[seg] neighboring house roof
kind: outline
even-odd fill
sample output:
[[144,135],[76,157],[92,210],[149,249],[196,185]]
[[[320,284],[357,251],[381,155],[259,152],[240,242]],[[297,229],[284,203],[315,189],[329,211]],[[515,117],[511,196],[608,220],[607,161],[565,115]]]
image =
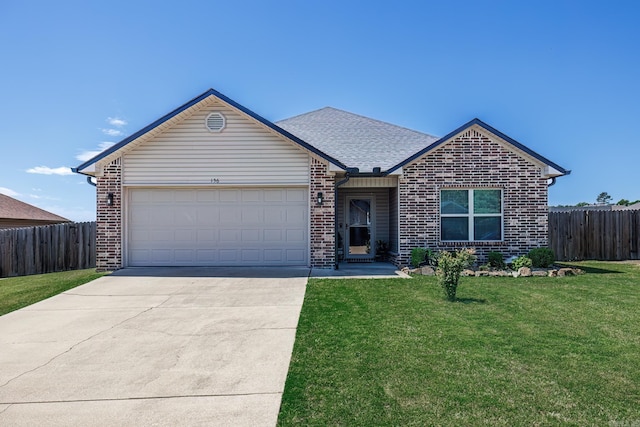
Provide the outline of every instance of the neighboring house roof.
[[62,222],[70,222],[70,220],[44,210],[24,202],[15,199],[3,194],[0,194],[0,219],[22,220],[26,220],[61,223]]
[[545,176],[554,177],[571,173],[476,118],[441,138],[337,109],[328,107],[273,123],[211,88],[210,89],[77,167],[71,171],[93,176],[96,162],[115,155],[131,143],[163,126],[170,126],[172,121],[180,120],[181,115],[210,97],[214,97],[249,116],[263,125],[341,169],[358,168],[360,172],[369,173],[376,167],[380,167],[382,174],[392,173],[445,143],[458,134],[473,126],[477,126],[491,133],[524,154],[546,166]]
[[414,154],[437,141],[437,137],[330,107],[326,107],[318,110],[276,122],[278,126],[295,135],[350,167],[360,168],[360,172],[371,172],[374,167],[380,167],[382,171],[386,171]]

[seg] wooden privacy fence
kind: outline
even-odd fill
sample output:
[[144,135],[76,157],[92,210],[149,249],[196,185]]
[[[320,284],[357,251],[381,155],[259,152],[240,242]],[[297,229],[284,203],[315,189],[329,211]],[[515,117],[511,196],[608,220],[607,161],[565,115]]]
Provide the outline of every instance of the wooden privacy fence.
[[592,259],[590,260],[621,260],[640,259],[640,210],[603,211],[587,210],[577,210],[568,212],[549,212],[549,245],[554,252],[557,260],[564,261]]
[[0,230],[0,277],[7,277],[28,275],[89,268],[94,268],[96,264],[96,222],[85,222],[83,223],[68,223],[35,227]]

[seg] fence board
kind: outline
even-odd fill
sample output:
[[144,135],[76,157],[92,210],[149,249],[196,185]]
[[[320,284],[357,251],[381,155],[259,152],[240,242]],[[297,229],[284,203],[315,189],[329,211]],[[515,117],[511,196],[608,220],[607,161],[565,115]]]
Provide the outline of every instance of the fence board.
[[549,245],[556,255],[557,259],[563,261],[591,259],[596,260],[619,260],[640,259],[640,210],[614,211],[600,211],[577,210],[568,212],[549,212]]
[[95,268],[96,264],[95,244],[96,234],[96,222],[85,222],[83,223],[70,223],[36,227],[0,230],[0,277],[20,276],[78,269]]

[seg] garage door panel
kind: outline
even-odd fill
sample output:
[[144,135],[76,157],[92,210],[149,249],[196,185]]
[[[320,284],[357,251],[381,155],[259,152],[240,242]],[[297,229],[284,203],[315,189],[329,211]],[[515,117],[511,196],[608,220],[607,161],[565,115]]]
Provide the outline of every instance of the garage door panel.
[[150,195],[150,201],[156,203],[172,203],[174,200],[174,194],[166,191],[160,190],[151,190]]
[[264,202],[271,203],[276,202],[280,203],[285,200],[286,193],[281,190],[265,190],[264,193]]
[[225,202],[234,202],[234,203],[239,201],[239,190],[220,190],[219,193],[219,201],[224,203]]
[[211,249],[202,249],[196,251],[196,258],[198,262],[202,262],[211,263],[215,262],[217,260],[216,255],[216,251]]
[[290,262],[295,263],[301,263],[306,261],[306,252],[305,250],[297,249],[288,249],[286,250],[285,251],[286,255],[286,259]]
[[306,205],[307,199],[307,193],[306,189],[287,189],[286,191],[285,189],[286,201],[289,202],[298,202],[305,203]]
[[306,233],[305,230],[299,229],[290,229],[286,230],[286,242],[289,243],[300,243],[305,241],[305,237]]
[[228,263],[231,265],[235,264],[239,262],[240,262],[238,250],[236,249],[222,249],[220,250],[219,251],[219,261],[223,264]]
[[263,230],[264,241],[269,243],[282,242],[282,238],[283,232],[281,229],[267,229]]
[[172,265],[308,265],[308,213],[306,189],[251,188],[253,189],[129,189],[129,207],[127,221],[128,266]]
[[244,206],[241,212],[241,219],[242,223],[248,225],[252,224],[256,224],[261,225],[263,222],[263,214],[262,210],[255,207]]

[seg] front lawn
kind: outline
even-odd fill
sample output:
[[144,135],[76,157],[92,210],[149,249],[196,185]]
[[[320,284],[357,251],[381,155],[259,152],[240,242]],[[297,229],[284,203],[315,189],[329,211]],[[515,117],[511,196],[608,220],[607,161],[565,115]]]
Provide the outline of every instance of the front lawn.
[[0,315],[2,315],[58,294],[65,291],[93,280],[104,275],[106,273],[96,273],[94,268],[93,269],[79,270],[45,274],[6,278],[0,279]]
[[587,271],[587,275],[558,278],[462,278],[458,293],[459,302],[448,303],[434,277],[417,277],[408,280],[396,279],[357,280],[313,279],[309,281],[280,412],[279,425],[363,425],[446,425],[453,426],[486,425],[634,425],[640,422],[640,265],[598,262],[574,263]]

